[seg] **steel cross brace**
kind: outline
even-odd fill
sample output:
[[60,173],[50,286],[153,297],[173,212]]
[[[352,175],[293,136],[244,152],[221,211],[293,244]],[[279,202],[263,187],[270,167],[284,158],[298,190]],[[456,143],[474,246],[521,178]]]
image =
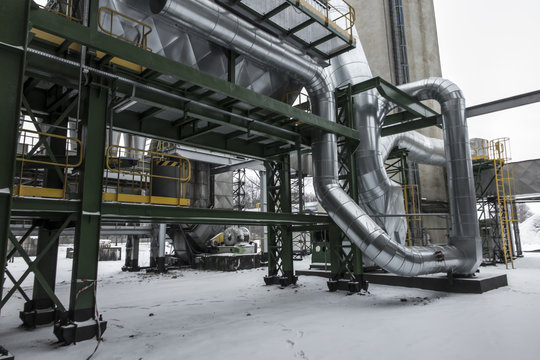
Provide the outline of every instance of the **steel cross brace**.
[[[8,269],[7,266],[7,262],[14,256],[17,251],[17,247],[15,247],[7,254],[6,258],[6,262],[5,273],[10,280],[11,280],[14,285],[17,281]],[[21,238],[22,239],[18,242],[19,246],[23,246],[22,245],[30,235],[35,228],[37,226],[33,224]],[[26,294],[21,287],[17,287],[17,289],[26,301],[30,301],[30,299]],[[10,240],[13,241],[11,238],[12,235],[10,231]]]
[[[66,118],[71,112],[77,104],[77,98],[76,96],[66,108],[65,110],[51,126],[51,127],[55,127],[57,126],[66,119]],[[44,137],[40,137],[38,141],[26,155],[29,157],[32,156],[39,147],[44,141]],[[25,108],[26,112],[30,115],[32,111],[29,106],[31,105],[24,99],[25,101],[24,105],[29,107]]]
[[57,240],[61,233],[69,224],[75,216],[75,214],[70,214],[65,220],[61,226],[51,238],[47,246],[44,248],[42,253],[38,255],[34,261],[32,262],[22,247],[10,231],[9,237],[15,247],[23,257],[29,266],[28,268],[0,302],[0,309],[4,306],[11,297],[30,273],[33,272],[40,283],[51,299],[61,311],[65,311],[65,308],[48,285],[40,272],[36,270],[36,266],[46,254]]

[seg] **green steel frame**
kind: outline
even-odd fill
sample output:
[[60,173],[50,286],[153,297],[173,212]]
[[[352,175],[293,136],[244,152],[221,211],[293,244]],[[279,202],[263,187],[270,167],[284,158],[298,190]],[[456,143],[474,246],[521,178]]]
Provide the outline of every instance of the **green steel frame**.
[[[10,134],[0,145],[0,164],[3,170],[0,175],[0,279],[9,278],[14,284],[4,297],[0,296],[0,308],[18,291],[26,302],[21,318],[28,327],[55,321],[55,335],[66,344],[100,335],[107,323],[97,318],[95,310],[99,237],[101,221],[179,223],[254,224],[270,226],[272,253],[268,275],[277,276],[279,283],[287,285],[296,281],[292,261],[292,226],[326,226],[329,222],[328,216],[291,214],[289,160],[288,151],[309,148],[311,128],[315,127],[342,135],[354,141],[360,139],[357,132],[233,84],[235,54],[230,54],[229,81],[221,80],[96,31],[98,1],[91,0],[88,28],[36,7],[31,1],[7,0],[0,5],[0,17],[4,24],[14,24],[0,28],[0,65],[4,81],[1,111],[0,128],[4,134]],[[264,213],[241,213],[230,210],[216,210],[101,202],[106,132],[109,124],[119,131],[265,160],[272,170],[271,211]],[[67,118],[76,119],[80,137],[84,144],[82,165],[76,170],[79,188],[68,193],[68,200],[18,197],[12,195],[17,149],[17,135],[20,112],[30,118],[39,131],[65,135]],[[58,239],[65,227],[75,227],[74,257],[69,305],[62,304],[54,293]],[[67,160],[58,150],[65,147],[65,140],[46,141],[41,135],[38,143],[30,151],[33,160]],[[32,169],[42,170],[46,187],[57,188],[63,186],[61,174],[56,167],[47,165],[31,165]],[[19,251],[29,267],[18,280],[6,269],[6,259],[11,257]],[[124,99],[152,106],[143,113],[126,110],[118,112],[111,118],[111,107]],[[37,258],[32,261],[21,246],[36,226],[39,234]],[[10,221],[33,220],[33,225],[26,235],[18,239],[10,232]],[[141,74],[108,63],[114,56],[145,67]],[[30,32],[31,27],[62,38],[60,46]],[[20,285],[31,272],[35,278],[32,296],[26,294]],[[178,113],[178,120],[169,122],[155,116],[164,110]],[[87,56],[82,60],[78,51],[68,51],[70,44],[79,44],[87,49]],[[226,139],[215,130],[223,126],[236,131]],[[171,75],[178,80],[173,84],[158,80],[161,74]],[[47,155],[36,152],[39,146],[45,146]],[[103,59],[97,59],[97,50],[107,54]],[[15,247],[6,255],[9,241]],[[262,145],[258,140],[271,139]],[[51,87],[38,86],[41,82]],[[248,140],[240,138],[247,133]],[[79,324],[75,332],[73,324]]]
[[[0,92],[0,132],[5,135],[0,147],[0,282],[7,276],[15,284],[3,298],[0,290],[0,309],[17,290],[28,303],[20,317],[29,326],[57,319],[54,332],[65,344],[101,335],[106,325],[95,313],[98,251],[101,221],[179,223],[252,224],[269,226],[269,270],[265,282],[286,285],[296,282],[293,265],[292,232],[329,229],[335,257],[339,259],[332,268],[333,278],[339,278],[349,274],[356,280],[362,275],[361,255],[357,248],[344,249],[342,233],[325,215],[291,214],[291,193],[289,153],[293,151],[309,151],[313,128],[336,134],[340,139],[340,173],[343,184],[352,196],[356,198],[356,171],[352,155],[361,135],[351,128],[353,94],[369,88],[376,88],[408,111],[387,121],[385,132],[414,128],[434,120],[438,115],[378,78],[337,92],[341,123],[332,123],[320,117],[233,84],[236,54],[230,52],[228,81],[217,78],[97,31],[98,0],[90,0],[89,25],[85,26],[39,8],[30,0],[5,0],[0,3],[0,73],[3,83]],[[267,166],[268,212],[262,213],[101,202],[105,143],[107,129],[263,160]],[[68,200],[20,197],[13,196],[20,114],[30,117],[38,129],[54,133],[57,125],[65,126],[67,119],[76,119],[80,138],[84,143],[82,165],[75,170],[79,188],[68,191]],[[54,294],[58,237],[66,227],[75,227],[75,246],[69,306],[64,306]],[[11,234],[9,223],[30,219],[39,230],[38,256],[32,262],[21,246],[31,232],[18,239]],[[29,267],[18,280],[6,268],[6,258],[13,256],[15,250],[19,250]],[[57,169],[46,165],[32,165],[44,173],[47,185],[53,188],[61,186]],[[46,147],[48,156],[60,162],[67,159],[56,150],[66,145],[61,141],[48,142],[41,137],[39,144]],[[150,105],[147,111],[140,113],[128,108],[111,111],[120,102]],[[36,278],[31,298],[21,289],[21,283],[32,271]],[[110,63],[114,57],[145,67],[141,73]],[[33,28],[61,38],[61,44],[29,31]],[[168,121],[156,116],[165,110],[177,114],[177,120]],[[42,159],[35,145],[31,152],[35,159]],[[169,75],[175,82],[160,81],[160,75]],[[223,128],[232,129],[225,138],[219,130]],[[82,52],[69,49],[72,44],[82,47]],[[48,309],[49,318],[35,316]],[[10,241],[15,248],[7,255]],[[40,129],[40,123],[55,125]],[[98,59],[98,51],[106,54]],[[76,328],[73,323],[85,324]]]
[[403,111],[386,116],[381,132],[381,136],[385,136],[437,125],[439,125],[440,119],[440,114],[415,99],[390,83],[379,77],[375,77],[371,79],[348,87],[337,90],[336,95],[338,101],[344,98],[372,89],[376,89],[381,96],[399,106]]

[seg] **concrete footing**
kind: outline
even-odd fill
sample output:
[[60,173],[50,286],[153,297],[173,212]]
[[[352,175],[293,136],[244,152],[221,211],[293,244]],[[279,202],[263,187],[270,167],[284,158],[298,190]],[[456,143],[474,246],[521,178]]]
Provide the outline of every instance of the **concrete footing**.
[[15,358],[9,351],[0,345],[0,360],[14,360]]
[[60,342],[66,345],[91,339],[95,337],[100,337],[105,331],[107,327],[107,321],[101,321],[89,320],[85,322],[73,322],[63,325],[59,322],[54,325],[54,333]]
[[261,256],[258,254],[203,254],[195,257],[193,267],[200,270],[230,271],[256,268],[261,267]]
[[[447,292],[460,293],[472,293],[479,294],[508,285],[507,277],[505,274],[499,275],[491,275],[483,274],[468,278],[463,278],[431,275],[429,276],[407,277],[386,273],[364,273],[362,278],[372,284],[376,284],[398,286],[408,287]],[[306,275],[326,277],[330,277],[330,272],[322,270],[306,270],[302,271],[296,271],[296,275]]]

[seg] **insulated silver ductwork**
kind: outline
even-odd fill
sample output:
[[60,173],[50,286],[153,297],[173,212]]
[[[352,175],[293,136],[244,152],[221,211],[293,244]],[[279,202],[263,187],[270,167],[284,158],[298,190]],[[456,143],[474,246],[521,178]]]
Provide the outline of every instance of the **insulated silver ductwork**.
[[469,266],[476,269],[480,264],[482,257],[482,251],[476,207],[476,196],[468,132],[467,121],[465,114],[465,100],[461,91],[458,86],[448,80],[439,78],[430,78],[423,80],[403,85],[401,89],[418,100],[435,100],[440,103],[441,107],[442,120],[445,149],[450,211],[452,216],[452,237],[449,241],[464,251],[466,255],[466,261],[470,262]]
[[[476,221],[476,214],[470,214],[470,204],[474,202],[474,192],[469,200],[455,194],[451,213],[459,220],[454,221],[455,233],[448,246],[416,247],[406,247],[396,242],[345,193],[338,182],[336,135],[313,131],[312,140],[314,185],[318,199],[334,221],[364,254],[384,269],[397,274],[412,276],[421,274],[451,271],[462,274],[472,274],[479,264],[481,252],[476,251],[479,245],[478,228],[473,232],[469,223]],[[323,69],[316,62],[293,47],[272,36],[207,0],[151,0],[150,4],[153,12],[158,13],[186,29],[235,51],[255,61],[285,72],[303,83],[310,95],[313,113],[335,122],[334,87],[369,79],[372,76],[358,38],[356,49],[333,59],[330,68]],[[384,167],[379,150],[378,98],[375,92],[371,91],[357,96],[355,100],[355,126],[363,137],[358,154],[359,170],[368,174],[363,180],[364,196],[376,200],[384,194],[386,177],[382,175]],[[471,165],[466,163],[468,148],[466,126],[462,126],[464,119],[464,108],[462,100],[452,91],[448,98],[441,92],[410,88],[416,97],[434,97],[441,102],[445,127],[446,153],[449,160],[449,174],[454,174],[453,184],[465,184],[468,180],[461,181],[461,176],[467,176]],[[472,216],[463,228],[459,221],[464,220],[462,215]],[[456,158],[462,151],[464,158]],[[459,149],[450,150],[451,146]]]
[[442,139],[431,138],[414,131],[386,136],[380,139],[379,147],[383,160],[387,160],[390,153],[395,147],[406,149],[408,152],[408,159],[421,164],[426,164],[438,166],[446,166],[446,161],[444,149],[444,143]]

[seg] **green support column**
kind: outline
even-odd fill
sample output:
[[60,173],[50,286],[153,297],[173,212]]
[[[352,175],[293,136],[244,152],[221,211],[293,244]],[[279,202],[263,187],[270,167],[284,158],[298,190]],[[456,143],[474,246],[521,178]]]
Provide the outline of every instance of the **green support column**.
[[28,33],[28,21],[30,1],[16,0],[1,0],[0,5],[0,53],[0,79],[2,79],[2,86],[0,86],[0,134],[2,134],[2,141],[0,141],[0,265],[0,299],[2,296],[2,288],[4,281],[10,219],[13,182],[17,144],[17,132],[19,121],[25,66],[26,48]]
[[73,322],[81,322],[91,319],[95,319],[96,297],[95,293],[97,276],[101,212],[102,185],[104,164],[104,154],[106,134],[106,123],[108,116],[108,102],[107,90],[92,83],[87,89],[88,93],[86,103],[85,115],[82,121],[82,138],[84,146],[84,155],[80,173],[79,194],[81,198],[81,210],[76,228],[72,277],[69,310],[67,317],[65,317],[55,325],[55,334],[59,340],[67,344],[92,338],[101,334],[106,326],[106,322],[101,322],[101,331],[95,323],[83,327],[79,326],[76,330],[69,324]]
[[[293,257],[292,231],[290,226],[282,225],[274,225],[268,227],[268,276],[265,277],[265,284],[278,284],[285,286],[296,283],[297,278],[294,273]],[[279,161],[266,162],[267,189],[268,193],[267,200],[267,212],[291,213],[290,165],[289,155],[280,157]]]
[[[29,329],[34,328],[38,325],[48,324],[54,322],[56,317],[56,305],[49,295],[48,290],[54,292],[56,279],[56,271],[58,248],[58,239],[56,239],[52,245],[49,244],[53,235],[58,229],[58,225],[53,225],[47,221],[42,221],[39,226],[38,235],[37,254],[43,254],[41,261],[36,264],[36,271],[41,274],[41,278],[35,276],[33,288],[32,299],[28,301],[24,304],[24,308],[19,315],[24,327]],[[42,285],[40,281],[45,281],[47,288]]]
[[331,223],[328,228],[328,242],[330,250],[331,274],[330,276],[331,280],[337,281],[343,277],[343,264],[344,260],[341,255],[343,249],[342,244],[341,230],[335,223]]
[[[282,268],[283,276],[286,280],[286,284],[296,283],[296,277],[294,273],[293,256],[293,236],[290,226],[281,226],[282,240]],[[292,213],[291,187],[290,164],[290,155],[286,155],[281,157],[282,168],[280,174],[281,189],[280,206],[283,213]]]
[[[354,280],[366,285],[364,286],[367,291],[367,283],[364,282],[363,277],[363,255],[359,248],[355,244],[351,242],[352,261],[353,273]],[[349,196],[357,203],[359,202],[358,195],[357,176],[356,161],[354,157],[354,147],[349,144],[349,150],[350,182]],[[352,119],[352,103],[350,107],[351,111],[349,119]]]
[[[47,283],[54,292],[55,287],[58,245],[58,239],[53,246],[49,249],[44,257],[36,267],[47,281]],[[55,305],[48,296],[39,282],[36,278],[34,281],[33,294],[33,300],[36,309],[42,309],[51,308]],[[50,239],[57,229],[53,224],[47,222],[40,225],[38,233],[38,237],[37,252],[38,254],[42,253],[45,247],[49,242]]]
[[[268,276],[264,278],[267,284],[273,283],[269,280],[275,278],[278,274],[280,269],[279,256],[277,252],[277,238],[279,234],[277,226],[267,226],[267,232],[268,236],[267,241],[268,267]],[[267,212],[276,212],[276,205],[278,200],[276,194],[277,187],[276,180],[277,180],[276,173],[278,164],[274,162],[265,162],[266,172],[267,196]]]
[[[363,278],[363,269],[362,254],[359,248],[349,239],[345,235],[334,223],[329,228],[329,242],[331,257],[331,278],[328,284],[329,291],[344,290],[355,292],[361,291],[362,289],[367,290],[368,284]],[[350,196],[354,201],[358,203],[357,169],[354,153],[358,144],[340,136],[339,143],[341,144],[338,150],[338,165],[340,176],[340,182],[342,187]],[[353,123],[353,95],[351,85],[336,96],[339,99],[337,111],[337,119],[339,123],[348,127],[352,127]]]

